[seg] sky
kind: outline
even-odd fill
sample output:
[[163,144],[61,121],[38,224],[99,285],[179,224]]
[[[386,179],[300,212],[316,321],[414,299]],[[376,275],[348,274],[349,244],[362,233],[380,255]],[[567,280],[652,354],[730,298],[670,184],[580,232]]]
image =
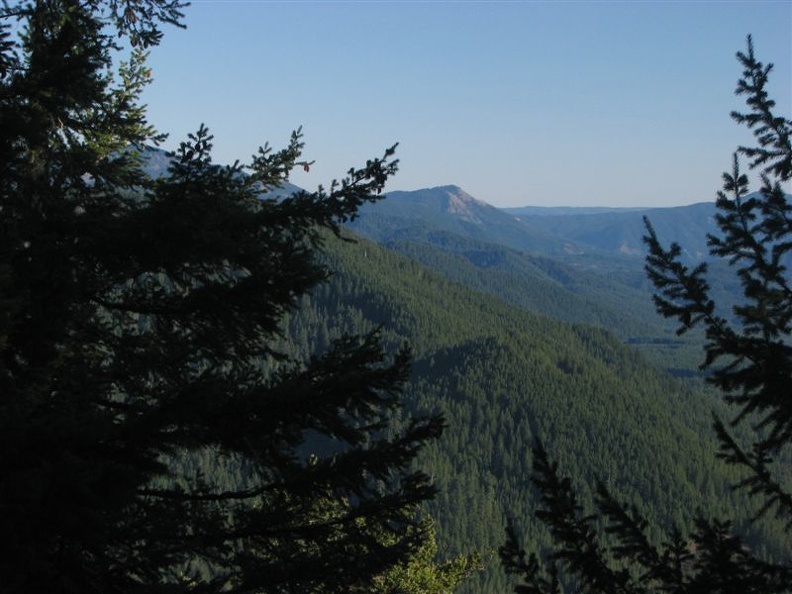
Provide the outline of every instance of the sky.
[[247,162],[265,141],[275,148],[286,146],[292,130],[302,126],[306,160],[316,160],[310,172],[295,171],[290,181],[308,190],[325,185],[398,142],[399,171],[385,190],[410,190],[452,184],[495,206],[674,206],[714,200],[737,145],[752,143],[752,134],[732,121],[729,112],[745,108],[733,91],[742,69],[735,58],[751,33],[759,60],[775,64],[769,89],[781,116],[792,118],[792,1],[421,1],[340,1],[195,0],[185,11],[185,29],[167,28],[162,44],[150,53],[153,83],[144,94],[151,122],[171,136],[163,147],[173,149],[203,122],[214,136],[216,163]]

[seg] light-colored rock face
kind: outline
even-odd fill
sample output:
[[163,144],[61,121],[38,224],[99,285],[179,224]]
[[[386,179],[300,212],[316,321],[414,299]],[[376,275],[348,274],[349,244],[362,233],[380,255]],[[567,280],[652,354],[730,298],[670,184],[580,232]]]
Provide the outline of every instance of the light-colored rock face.
[[489,206],[484,202],[479,200],[471,196],[462,190],[457,188],[456,191],[447,191],[447,212],[455,215],[472,222],[480,222],[479,218],[475,213],[474,209]]

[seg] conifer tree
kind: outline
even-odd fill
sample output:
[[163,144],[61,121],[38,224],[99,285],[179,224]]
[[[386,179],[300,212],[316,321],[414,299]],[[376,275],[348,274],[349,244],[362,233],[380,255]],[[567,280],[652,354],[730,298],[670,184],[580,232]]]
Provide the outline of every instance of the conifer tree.
[[[738,147],[731,172],[723,175],[723,191],[718,193],[717,235],[707,236],[711,254],[728,262],[742,285],[742,297],[730,308],[711,299],[706,263],[690,269],[680,261],[680,245],[663,248],[648,219],[646,272],[659,293],[654,297],[657,310],[664,316],[678,319],[678,334],[700,327],[705,333],[705,357],[702,368],[738,412],[728,423],[716,418],[714,427],[721,446],[716,456],[741,469],[744,477],[734,488],[747,490],[758,506],[752,520],[770,513],[792,536],[792,495],[788,476],[783,474],[792,453],[792,284],[788,270],[792,263],[792,204],[784,189],[792,178],[792,121],[775,114],[775,103],[769,98],[766,86],[772,67],[758,61],[749,35],[746,52],[736,54],[743,70],[735,93],[746,96],[748,113],[731,113],[734,120],[751,128],[756,138],[756,147]],[[792,592],[792,558],[787,550],[775,564],[755,557],[729,519],[709,518],[703,509],[691,534],[683,535],[678,528],[665,529],[667,540],[658,546],[647,538],[647,521],[635,510],[618,502],[602,483],[596,486],[596,513],[584,512],[569,478],[564,478],[540,442],[535,444],[532,481],[539,491],[540,505],[534,516],[548,527],[554,544],[548,552],[527,554],[520,545],[515,523],[507,526],[507,540],[499,551],[505,569],[523,579],[514,592],[536,594],[569,592],[610,593],[674,592],[679,594]],[[748,178],[740,171],[739,156],[749,157],[751,168],[761,168],[762,187],[758,193],[748,193]],[[732,433],[736,425],[749,425],[755,438],[752,444],[742,444]]]
[[[247,165],[217,166],[211,160],[212,137],[204,126],[182,143],[165,175],[153,180],[144,172],[145,145],[163,139],[149,123],[138,98],[151,76],[145,65],[146,51],[160,41],[162,24],[180,25],[184,6],[179,0],[33,0],[3,4],[0,10],[0,528],[6,551],[0,558],[3,592],[334,592],[351,591],[405,558],[425,541],[424,532],[416,521],[416,506],[434,494],[426,475],[410,468],[421,446],[441,434],[442,420],[417,417],[402,434],[388,430],[411,359],[408,348],[387,356],[375,333],[345,337],[309,360],[291,360],[275,349],[282,316],[329,274],[318,257],[324,238],[353,217],[362,204],[376,199],[397,167],[392,148],[326,189],[276,199],[273,194],[299,160],[303,146],[299,131],[279,152],[264,146]],[[115,60],[128,40],[130,59],[115,70]]]

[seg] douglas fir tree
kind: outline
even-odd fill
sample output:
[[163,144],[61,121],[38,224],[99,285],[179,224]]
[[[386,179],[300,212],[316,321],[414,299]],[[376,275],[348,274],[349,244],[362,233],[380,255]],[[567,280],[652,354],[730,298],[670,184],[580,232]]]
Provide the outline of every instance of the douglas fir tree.
[[[646,270],[659,293],[654,298],[659,313],[679,320],[679,333],[701,326],[706,334],[704,369],[710,370],[709,379],[739,411],[729,425],[750,424],[756,437],[751,445],[741,445],[721,419],[714,422],[720,445],[719,457],[743,470],[744,478],[736,487],[746,489],[757,502],[756,516],[771,514],[790,533],[792,529],[792,501],[788,470],[792,444],[792,317],[792,206],[784,189],[792,177],[792,121],[774,114],[775,103],[768,98],[766,87],[771,68],[756,60],[750,36],[746,52],[736,54],[744,69],[736,93],[746,97],[749,113],[732,113],[732,118],[754,130],[757,147],[740,147],[717,201],[719,235],[708,236],[711,254],[726,260],[736,273],[743,290],[742,298],[729,315],[711,299],[705,263],[691,270],[681,263],[678,244],[664,250],[648,221],[646,242],[649,248]],[[547,554],[525,556],[513,525],[507,529],[507,540],[500,552],[505,569],[522,577],[514,592],[537,594],[568,592],[603,593],[671,592],[680,594],[792,592],[792,553],[786,551],[777,565],[758,559],[734,531],[730,520],[698,517],[693,533],[684,536],[678,529],[667,530],[667,541],[658,547],[647,539],[647,522],[636,511],[618,503],[601,483],[595,492],[598,514],[584,514],[570,480],[563,477],[540,443],[534,448],[533,479],[542,503],[535,516],[547,526],[555,544]],[[748,194],[748,178],[739,171],[738,154],[749,157],[751,167],[761,167],[763,184],[759,193]],[[604,525],[604,534],[597,531],[597,525]]]
[[[159,140],[137,99],[149,78],[144,52],[159,41],[161,23],[179,25],[184,5],[177,0],[30,0],[0,7],[0,529],[7,552],[0,556],[2,592],[276,592],[351,592],[420,548],[425,536],[415,517],[416,506],[434,494],[426,475],[409,469],[421,445],[441,434],[442,422],[438,418],[417,419],[400,435],[387,429],[411,360],[407,349],[388,358],[375,335],[345,338],[309,361],[288,360],[275,349],[281,317],[329,272],[316,259],[324,238],[380,193],[396,166],[391,149],[325,190],[275,200],[266,192],[284,183],[303,149],[298,132],[283,151],[260,150],[247,167],[218,167],[211,162],[211,137],[203,126],[180,146],[166,175],[152,181],[142,171],[143,144]],[[129,61],[114,70],[114,59],[128,40]]]

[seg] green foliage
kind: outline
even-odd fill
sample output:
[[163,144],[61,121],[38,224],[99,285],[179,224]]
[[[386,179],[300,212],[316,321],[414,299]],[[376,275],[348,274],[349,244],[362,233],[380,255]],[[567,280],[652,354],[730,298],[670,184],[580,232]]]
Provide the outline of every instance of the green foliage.
[[[287,333],[281,348],[292,354],[324,350],[335,337],[379,325],[385,345],[394,352],[406,341],[411,344],[415,361],[403,398],[409,412],[430,411],[442,414],[449,424],[440,441],[422,450],[418,462],[439,487],[437,497],[425,507],[436,522],[440,558],[453,558],[474,549],[480,551],[485,568],[459,585],[458,591],[478,594],[508,591],[508,583],[493,557],[502,539],[503,518],[512,510],[533,507],[535,499],[525,470],[533,439],[540,435],[578,484],[594,484],[598,476],[650,519],[650,541],[660,543],[665,535],[655,527],[677,523],[685,530],[693,530],[696,508],[704,507],[726,516],[745,508],[747,496],[729,492],[729,484],[738,478],[710,455],[718,445],[707,429],[713,408],[723,414],[727,409],[710,388],[705,391],[663,373],[610,332],[589,326],[573,325],[531,313],[450,281],[414,261],[353,236],[354,241],[327,240],[328,266],[335,271],[329,281],[317,287],[288,320]],[[749,545],[776,554],[789,543],[774,525],[764,523],[748,529]],[[549,532],[537,522],[525,525],[524,542],[540,548],[550,544]],[[579,492],[580,505],[592,505],[596,494],[593,489]]]
[[[675,337],[673,324],[656,314],[651,302],[651,286],[643,271],[641,259],[608,253],[542,256],[538,246],[529,253],[478,239],[473,229],[466,236],[461,229],[445,230],[446,220],[454,217],[454,213],[444,212],[442,217],[426,220],[414,213],[423,211],[411,208],[409,217],[404,210],[420,201],[411,197],[408,202],[394,207],[390,200],[406,200],[399,192],[365,210],[353,228],[392,250],[405,255],[439,272],[453,282],[460,283],[520,308],[564,321],[599,326],[628,341],[657,365],[681,377],[696,379],[702,374],[696,369],[702,336],[697,332],[683,338]],[[717,297],[731,290],[720,267],[715,266]],[[501,241],[496,234],[501,225],[484,222],[491,227],[488,241]],[[428,200],[437,191],[428,190],[418,194]],[[636,228],[640,227],[640,214],[632,213]],[[666,228],[671,228],[671,217],[665,211]],[[590,227],[594,217],[580,217]],[[492,207],[477,205],[483,213]],[[566,223],[572,216],[559,217]],[[543,223],[552,217],[538,217]],[[599,230],[609,236],[611,231]],[[703,228],[699,221],[695,228]]]
[[246,166],[217,167],[211,161],[212,137],[203,126],[180,145],[165,176],[146,178],[137,146],[159,139],[137,100],[149,77],[141,50],[115,73],[116,31],[138,47],[154,46],[160,37],[159,23],[178,23],[182,4],[169,0],[115,1],[42,0],[0,8],[0,131],[0,523],[8,550],[0,562],[4,592],[57,592],[347,592],[419,551],[425,534],[417,523],[417,507],[435,494],[427,475],[413,467],[418,450],[441,435],[443,420],[401,414],[401,390],[409,375],[409,349],[386,352],[376,332],[339,337],[315,356],[292,357],[278,349],[284,316],[330,272],[319,256],[327,236],[354,217],[362,203],[374,201],[396,168],[392,149],[324,189],[283,199],[270,198],[266,191],[285,182],[304,148],[298,131],[284,150],[261,149]]
[[381,575],[374,578],[371,589],[365,590],[371,594],[451,594],[473,572],[482,570],[480,558],[476,554],[462,555],[443,563],[436,563],[437,548],[434,524],[430,521],[425,521],[422,526],[427,536],[424,543],[409,560],[393,567]]
[[[748,194],[748,179],[740,173],[736,155],[732,173],[724,175],[724,192],[719,193],[717,223],[721,235],[707,237],[712,255],[727,261],[738,277],[743,296],[729,314],[712,296],[706,263],[691,269],[683,263],[679,244],[664,250],[647,220],[649,254],[646,269],[658,292],[654,301],[661,315],[678,319],[680,334],[698,327],[704,329],[706,356],[701,368],[709,372],[708,380],[724,394],[728,404],[740,408],[730,427],[716,418],[715,427],[720,446],[718,457],[743,471],[736,486],[762,502],[753,520],[772,512],[787,537],[792,529],[792,499],[788,469],[792,434],[792,345],[791,340],[792,296],[787,273],[792,247],[792,210],[781,186],[792,177],[790,135],[792,121],[774,116],[764,88],[770,68],[756,61],[750,36],[747,52],[737,54],[744,71],[736,92],[748,95],[749,115],[733,114],[734,119],[754,129],[759,147],[738,150],[753,159],[752,166],[764,166],[763,186],[759,194]],[[661,529],[668,534],[658,547],[648,536],[652,524],[643,511],[615,499],[605,484],[597,484],[596,513],[585,514],[570,480],[559,475],[558,464],[552,463],[540,442],[534,449],[532,482],[540,493],[541,505],[534,515],[550,530],[554,545],[548,550],[527,555],[520,544],[515,525],[510,526],[500,553],[505,569],[523,578],[514,591],[527,593],[594,592],[789,592],[792,576],[788,546],[780,551],[778,563],[768,562],[756,548],[749,547],[733,522],[717,519],[717,510],[704,506],[687,537],[679,527]],[[747,435],[753,443],[748,447],[741,445]]]
[[403,254],[436,270],[451,280],[496,297],[515,306],[564,321],[601,326],[626,337],[645,336],[653,332],[659,334],[664,330],[661,326],[662,319],[656,316],[645,298],[645,292],[630,287],[626,282],[563,264],[559,261],[436,231],[428,238],[414,238],[409,241],[389,242],[385,244],[388,248]]
[[751,554],[741,539],[733,534],[731,523],[699,517],[691,534],[685,539],[675,528],[663,544],[655,547],[647,537],[647,522],[639,512],[614,499],[604,485],[598,484],[596,504],[599,514],[584,515],[570,480],[558,475],[558,464],[550,462],[543,446],[539,442],[533,451],[533,482],[540,494],[541,506],[535,516],[549,528],[554,542],[554,548],[541,559],[535,552],[527,559],[513,524],[507,527],[507,539],[500,552],[504,567],[508,573],[520,575],[523,583],[515,586],[514,591],[523,594],[558,594],[569,591],[593,593],[613,593],[634,594],[654,592],[705,593],[781,593],[789,591],[790,570],[785,566],[762,561]]
[[765,66],[755,59],[752,42],[749,36],[747,53],[737,53],[745,72],[737,87],[737,94],[748,94],[749,114],[732,113],[734,119],[754,129],[759,146],[754,148],[741,147],[738,152],[753,158],[752,166],[763,166],[763,186],[759,194],[748,194],[748,178],[740,172],[738,158],[735,154],[732,172],[724,174],[724,191],[719,192],[717,222],[721,235],[708,237],[712,254],[728,261],[739,278],[744,299],[732,308],[732,320],[717,310],[715,302],[710,298],[705,265],[690,271],[677,261],[678,245],[664,251],[649,226],[647,271],[660,292],[655,301],[663,315],[679,319],[680,333],[698,325],[704,326],[706,336],[704,368],[712,370],[711,382],[723,392],[727,401],[740,409],[731,425],[750,420],[757,430],[749,453],[731,436],[723,422],[715,421],[721,444],[720,456],[730,463],[746,467],[751,474],[742,482],[753,494],[767,497],[760,514],[775,509],[776,515],[792,530],[792,496],[772,474],[768,465],[792,444],[792,406],[789,395],[792,384],[792,290],[788,276],[788,267],[792,262],[792,208],[781,186],[792,178],[790,133],[792,121],[773,115],[774,102],[768,99],[764,87],[772,65]]

